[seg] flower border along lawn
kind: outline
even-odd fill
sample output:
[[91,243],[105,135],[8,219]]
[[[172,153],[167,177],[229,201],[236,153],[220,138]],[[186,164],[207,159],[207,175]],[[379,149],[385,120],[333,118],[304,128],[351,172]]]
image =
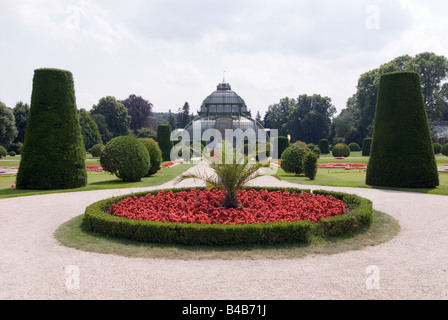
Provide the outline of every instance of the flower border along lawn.
[[[277,173],[280,178],[285,181],[298,184],[320,186],[344,187],[365,188],[369,188],[373,189],[374,187],[366,184],[366,172],[363,170],[356,170],[335,169],[319,168],[315,180],[311,180],[302,175],[289,174],[279,167]],[[439,173],[439,178],[440,182],[438,188],[430,189],[426,188],[391,188],[381,187],[381,189],[423,193],[442,195],[448,195],[448,173]],[[318,161],[318,165],[324,165],[330,163],[343,163],[368,164],[369,157],[362,157],[356,151],[351,153],[355,155],[344,159],[336,159],[330,155],[322,155]],[[446,164],[448,164],[448,157],[441,155],[436,155],[437,166],[442,167]]]
[[[141,182],[131,182],[133,183],[124,182],[113,175],[103,172],[88,171],[87,174],[88,178],[88,182],[86,186],[81,188],[60,190],[23,190],[12,188],[11,185],[16,183],[16,176],[0,177],[0,199],[5,198],[57,193],[86,191],[110,189],[138,188],[155,186],[163,184],[172,180],[180,174],[192,167],[193,164],[184,163],[173,167],[162,167],[160,171],[161,171],[149,177],[142,178]],[[86,164],[91,165],[95,165],[98,161],[95,159],[89,159],[92,161],[86,161]]]

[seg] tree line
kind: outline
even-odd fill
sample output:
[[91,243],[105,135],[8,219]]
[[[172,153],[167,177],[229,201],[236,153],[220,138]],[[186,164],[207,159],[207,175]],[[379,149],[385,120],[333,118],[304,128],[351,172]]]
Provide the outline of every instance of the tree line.
[[279,103],[270,105],[261,123],[267,128],[278,129],[280,135],[285,136],[289,135],[292,141],[300,140],[309,143],[316,143],[321,139],[327,139],[334,144],[340,142],[361,144],[364,138],[372,137],[380,77],[384,74],[397,71],[414,71],[420,75],[425,106],[429,122],[448,121],[448,85],[446,81],[448,76],[448,61],[446,57],[437,55],[429,52],[424,52],[413,57],[405,55],[396,58],[372,70],[365,72],[359,77],[356,92],[347,100],[346,107],[335,117],[336,110],[329,97],[324,97],[318,94],[310,95],[301,95],[297,98],[284,97]]
[[[290,136],[291,140],[317,144],[320,139],[327,139],[334,144],[340,142],[361,144],[364,138],[373,137],[373,123],[376,109],[379,80],[383,74],[398,71],[414,71],[420,75],[425,106],[429,122],[448,121],[448,58],[425,51],[415,56],[403,55],[394,59],[360,75],[355,92],[347,101],[344,109],[336,117],[336,109],[329,97],[318,94],[309,95],[303,94],[296,98],[284,97],[277,103],[270,105],[263,118],[258,111],[255,119],[267,128],[277,129],[280,136]],[[126,100],[119,100],[111,96],[103,97],[89,112],[84,109],[79,110],[80,121],[85,145],[87,150],[97,143],[106,143],[115,137],[129,134],[141,137],[156,137],[156,129],[158,124],[169,124],[172,129],[183,128],[194,119],[188,101],[174,113],[170,109],[168,113],[154,113],[152,103],[139,96],[131,94]],[[28,104],[19,101],[12,110],[0,102],[0,144],[11,150],[19,149],[24,140],[27,120],[30,108]]]
[[[105,144],[112,139],[119,136],[130,135],[147,138],[156,138],[156,131],[158,124],[165,123],[170,124],[172,128],[183,128],[192,120],[193,116],[190,112],[190,108],[188,102],[174,114],[170,110],[166,117],[154,117],[153,104],[140,96],[132,94],[124,100],[118,100],[112,96],[107,96],[102,98],[88,111],[83,108],[78,110],[79,117],[83,139],[86,150],[88,150],[96,144]],[[16,103],[15,108],[8,108],[5,104],[0,101],[0,145],[7,147],[9,151],[13,151],[19,153],[25,139],[26,127],[30,110],[29,104],[21,102]]]

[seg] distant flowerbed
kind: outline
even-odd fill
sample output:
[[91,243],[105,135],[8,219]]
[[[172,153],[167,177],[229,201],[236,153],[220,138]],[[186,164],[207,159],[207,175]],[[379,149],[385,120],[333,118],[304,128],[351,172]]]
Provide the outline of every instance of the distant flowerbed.
[[318,165],[318,168],[336,169],[355,170],[366,170],[367,168],[368,167],[364,164],[352,163],[327,163],[329,164],[322,165]]
[[175,193],[171,191],[160,191],[155,195],[149,194],[143,197],[129,197],[116,204],[112,204],[109,209],[109,214],[130,219],[167,222],[177,222],[191,224],[222,224],[226,225],[247,224],[255,224],[275,222],[286,222],[307,220],[316,223],[321,219],[345,214],[346,209],[344,203],[331,196],[319,195],[308,193],[300,193],[284,191],[250,190],[242,190],[237,197],[241,206],[236,209],[223,209],[220,205],[224,197],[223,193],[216,189],[210,190],[192,189],[188,192],[184,191]]
[[1,168],[0,166],[0,177],[8,177],[15,176],[17,175],[18,167],[12,167],[10,168],[6,166],[2,166]]
[[103,172],[103,170],[101,166],[99,165],[86,165],[86,170],[92,172]]
[[[10,168],[6,166],[2,166],[1,168],[0,166],[0,176],[4,177],[11,176],[16,176],[19,168],[18,167],[14,167]],[[103,172],[103,169],[101,165],[86,165],[86,171],[91,172]],[[164,164],[163,167],[172,167],[181,163],[180,161],[176,161],[174,162],[169,162]]]
[[180,164],[184,161],[170,161],[168,162],[167,162],[163,164],[162,163],[162,167],[166,168],[175,166]]

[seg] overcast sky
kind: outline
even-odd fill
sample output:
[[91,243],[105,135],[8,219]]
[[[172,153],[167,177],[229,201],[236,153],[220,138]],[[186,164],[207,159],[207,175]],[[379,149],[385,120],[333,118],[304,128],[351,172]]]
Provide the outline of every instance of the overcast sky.
[[192,112],[196,112],[205,98],[214,90],[223,77],[245,101],[254,116],[258,110],[263,116],[270,105],[285,97],[295,98],[302,94],[320,94],[331,98],[338,111],[344,108],[348,98],[356,92],[357,80],[361,74],[404,54],[414,55],[427,51],[448,57],[448,1],[444,0],[235,0],[61,0],[0,0],[0,101],[13,108],[18,101],[30,102],[33,75],[35,69],[47,67],[64,69],[73,72],[78,107],[88,110],[103,97],[111,95],[120,100],[134,93],[153,103],[155,112],[177,111],[186,101],[190,104]]

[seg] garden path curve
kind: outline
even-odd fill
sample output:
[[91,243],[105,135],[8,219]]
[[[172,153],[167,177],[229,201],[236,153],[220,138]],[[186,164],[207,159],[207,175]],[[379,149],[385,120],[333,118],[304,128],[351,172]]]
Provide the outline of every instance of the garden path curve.
[[[325,189],[354,193],[372,200],[375,208],[392,216],[400,222],[401,230],[395,238],[378,246],[328,256],[320,255],[310,255],[303,258],[278,260],[207,260],[195,261],[131,258],[80,251],[62,246],[54,239],[53,234],[60,225],[84,212],[85,207],[93,202],[113,196],[144,190],[158,189],[162,186],[142,189],[105,190],[54,194],[4,199],[0,200],[0,299],[177,299],[272,299],[277,300],[316,299],[448,299],[448,197],[444,196],[369,189],[314,187],[310,189]],[[263,177],[252,181],[254,185],[311,188],[277,180],[270,177]],[[76,266],[80,272],[79,288],[71,288],[67,271],[68,266]],[[367,286],[374,275],[379,275],[379,288]],[[192,186],[197,183],[187,179],[177,186]],[[172,187],[174,182],[168,182],[161,187]]]

